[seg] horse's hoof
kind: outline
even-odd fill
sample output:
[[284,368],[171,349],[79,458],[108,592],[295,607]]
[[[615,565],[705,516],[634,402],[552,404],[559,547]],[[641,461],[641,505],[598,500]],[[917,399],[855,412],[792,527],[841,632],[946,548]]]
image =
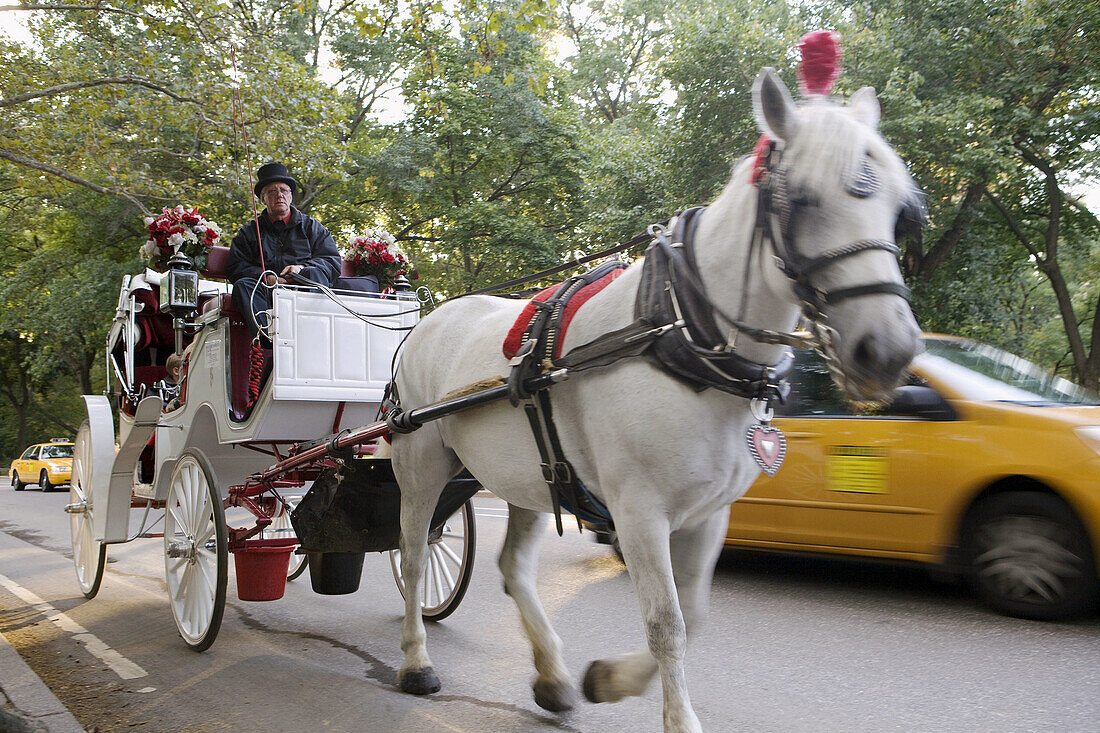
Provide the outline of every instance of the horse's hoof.
[[602,686],[606,683],[612,672],[612,666],[606,662],[598,660],[591,663],[586,671],[583,682],[582,688],[584,696],[589,702],[596,703],[605,702],[605,700],[599,698],[597,694],[597,687]]
[[574,707],[576,700],[575,692],[570,686],[559,683],[555,684],[539,680],[533,686],[534,698],[537,705],[550,712],[558,713],[570,710]]
[[416,695],[425,695],[437,692],[441,689],[441,683],[433,668],[429,667],[421,670],[407,671],[400,676],[400,687],[403,692]]

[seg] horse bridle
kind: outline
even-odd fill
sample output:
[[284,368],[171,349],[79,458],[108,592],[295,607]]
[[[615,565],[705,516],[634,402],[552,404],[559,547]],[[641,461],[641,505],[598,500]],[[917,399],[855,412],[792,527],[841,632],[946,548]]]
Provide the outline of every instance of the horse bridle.
[[[886,281],[847,287],[829,291],[814,287],[810,281],[812,275],[849,257],[868,251],[887,251],[896,256],[901,252],[894,242],[883,239],[862,239],[812,257],[800,253],[795,247],[795,224],[797,220],[788,185],[788,168],[782,165],[781,153],[772,142],[762,164],[764,174],[758,185],[757,219],[754,234],[753,248],[760,246],[764,237],[770,239],[780,269],[791,279],[808,318],[821,317],[825,307],[852,298],[875,294],[893,294],[909,301],[911,292],[903,283]],[[872,189],[860,188],[852,193],[857,196],[866,197]],[[799,206],[817,206],[816,202],[799,200]],[[807,307],[811,308],[814,316],[806,312]]]
[[[649,228],[655,244],[669,251],[679,249],[684,258],[669,257],[669,264],[676,271],[671,284],[675,291],[675,281],[687,283],[693,297],[704,303],[714,324],[719,319],[729,324],[735,333],[731,343],[716,344],[711,347],[715,353],[733,353],[737,333],[759,343],[800,348],[811,346],[821,355],[838,387],[850,394],[847,378],[843,372],[836,346],[836,333],[828,324],[826,308],[849,299],[876,294],[893,294],[909,302],[911,290],[902,283],[889,281],[869,283],[828,290],[815,286],[812,281],[815,274],[850,257],[870,251],[886,251],[898,256],[900,250],[894,242],[883,239],[861,239],[814,256],[805,255],[796,249],[797,207],[818,205],[811,201],[792,201],[787,181],[787,167],[781,165],[781,151],[772,143],[764,153],[760,164],[763,174],[759,180],[756,220],[742,283],[742,298],[737,318],[731,316],[710,299],[695,264],[692,249],[693,233],[701,207],[681,212],[671,232],[658,224]],[[776,265],[791,281],[803,315],[809,325],[809,332],[785,332],[753,327],[743,322],[748,304],[749,283],[755,259],[765,256],[769,242]],[[783,386],[772,388],[751,397],[764,400],[786,392]],[[873,180],[869,185],[852,191],[852,195],[866,197],[872,190]],[[770,365],[747,362],[765,370]]]

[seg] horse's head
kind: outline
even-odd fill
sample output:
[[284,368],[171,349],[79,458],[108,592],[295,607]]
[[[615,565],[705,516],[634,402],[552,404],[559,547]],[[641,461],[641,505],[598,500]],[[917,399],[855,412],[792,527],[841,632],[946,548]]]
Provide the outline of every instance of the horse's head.
[[753,99],[758,125],[774,142],[779,155],[773,155],[770,168],[759,184],[773,242],[799,297],[808,304],[831,354],[839,363],[844,388],[852,398],[862,400],[882,399],[892,390],[919,347],[919,329],[911,311],[897,259],[895,231],[899,223],[923,217],[923,201],[903,162],[877,132],[880,109],[873,88],[865,87],[853,94],[845,107],[820,96],[800,107],[796,105],[787,89],[771,69],[763,69],[754,84]]

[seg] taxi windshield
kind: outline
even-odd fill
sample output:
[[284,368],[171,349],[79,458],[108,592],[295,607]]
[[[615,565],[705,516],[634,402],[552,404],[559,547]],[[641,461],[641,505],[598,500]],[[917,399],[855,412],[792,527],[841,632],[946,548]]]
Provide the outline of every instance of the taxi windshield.
[[1040,405],[1058,404],[1075,405],[1100,405],[1100,397],[1094,392],[1048,372],[1027,360],[986,344],[966,340],[925,338],[925,353],[921,358],[950,374],[952,384],[968,397],[976,400],[1009,402]]
[[49,445],[42,448],[41,459],[73,458],[73,447],[70,445]]

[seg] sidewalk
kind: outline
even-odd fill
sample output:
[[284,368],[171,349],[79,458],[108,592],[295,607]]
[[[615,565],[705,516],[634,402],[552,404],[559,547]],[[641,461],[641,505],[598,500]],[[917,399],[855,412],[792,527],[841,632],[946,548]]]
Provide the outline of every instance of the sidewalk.
[[0,636],[0,733],[83,733],[84,729],[73,716],[31,669],[1,633]]

